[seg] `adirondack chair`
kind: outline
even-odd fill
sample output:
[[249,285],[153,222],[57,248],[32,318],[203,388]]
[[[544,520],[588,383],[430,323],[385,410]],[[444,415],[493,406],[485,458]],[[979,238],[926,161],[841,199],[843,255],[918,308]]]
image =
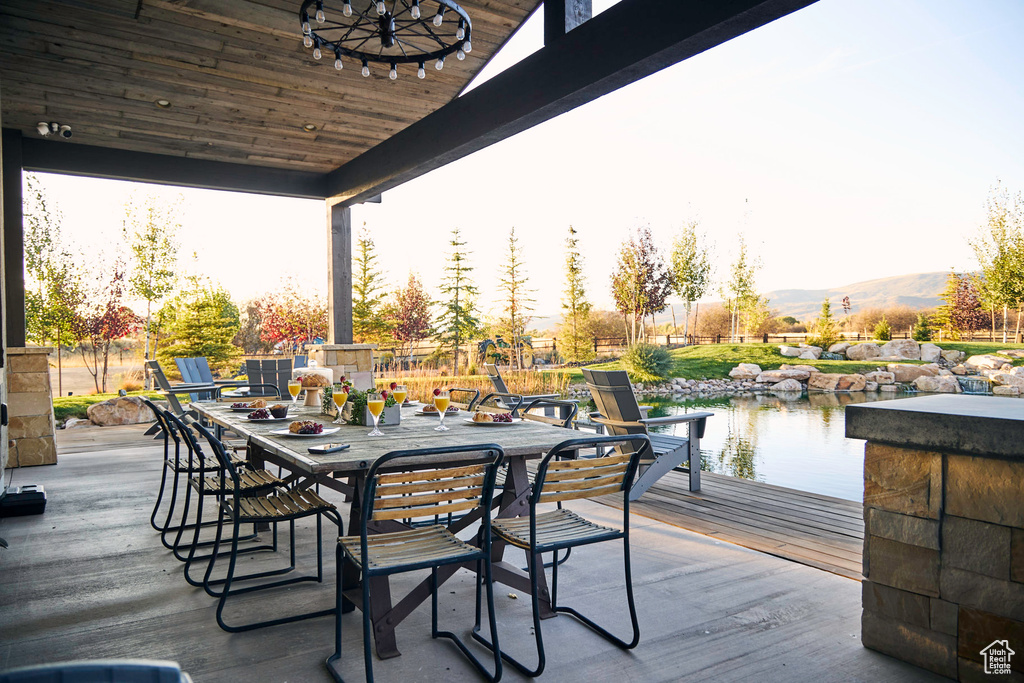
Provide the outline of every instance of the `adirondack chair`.
[[[493,386],[497,395],[514,395],[521,398],[521,404],[525,405],[537,400],[543,399],[548,400],[556,400],[560,398],[559,394],[527,395],[514,394],[510,392],[505,382],[501,376],[496,364],[490,363],[485,363],[484,366],[485,371]],[[554,416],[557,409],[559,417],[563,418],[568,414],[564,408],[560,405],[546,404],[542,404],[546,416]],[[513,405],[504,405],[505,410],[513,410]]]
[[287,395],[287,388],[288,382],[291,378],[292,366],[292,358],[282,359],[246,360],[246,368],[250,389],[249,396],[262,396],[275,395],[274,391],[270,391],[267,387],[255,385],[275,385],[278,389],[276,395],[282,396]]
[[[238,391],[238,388],[247,386],[249,382],[236,380],[215,379],[205,356],[185,358],[174,358],[185,382],[214,384],[223,388],[219,395],[223,398],[233,398],[243,396],[246,392]],[[229,387],[233,388],[232,392],[224,389]],[[197,400],[196,395],[192,394],[192,399]],[[207,398],[210,396],[202,396],[199,398]]]
[[[689,490],[700,491],[700,439],[704,435],[707,418],[714,415],[708,412],[696,412],[658,418],[646,418],[636,400],[628,375],[625,371],[605,371],[583,368],[582,372],[597,408],[597,414],[592,414],[592,420],[604,426],[608,433],[615,436],[634,434],[648,434],[653,452],[653,458],[641,461],[642,470],[632,487],[629,494],[630,500],[636,500],[666,473],[686,463],[685,469],[689,472]],[[648,426],[687,423],[689,431],[688,437],[648,432]]]
[[[188,382],[171,385],[157,360],[147,360],[144,364],[155,382],[158,392],[167,400],[172,411],[177,415],[181,415],[185,413],[176,396],[182,394],[189,394],[191,398],[203,393],[215,397],[219,395],[220,388],[212,383],[196,383]],[[157,434],[161,431],[158,423],[154,423],[144,434],[150,436]]]

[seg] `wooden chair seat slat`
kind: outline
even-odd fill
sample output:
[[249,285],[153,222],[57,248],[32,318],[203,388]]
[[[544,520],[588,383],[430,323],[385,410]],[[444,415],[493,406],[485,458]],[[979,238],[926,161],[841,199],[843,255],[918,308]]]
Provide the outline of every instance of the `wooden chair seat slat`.
[[431,481],[435,481],[445,478],[454,478],[485,473],[485,467],[480,465],[465,466],[440,469],[389,473],[377,475],[377,487],[379,488],[386,484]]
[[596,497],[621,491],[621,485],[617,484],[616,485],[591,488],[585,490],[553,493],[542,493],[539,499],[540,502],[547,503],[563,501]]
[[547,478],[551,478],[551,472],[565,470],[571,470],[584,469],[609,466],[628,463],[631,456],[630,453],[604,456],[596,458],[589,458],[553,461],[548,466],[548,473]]
[[[444,560],[455,560],[461,557],[471,557],[479,553],[479,549],[457,538],[440,524],[418,529],[371,536],[367,538],[367,566],[372,569],[382,569],[420,562]],[[358,567],[362,568],[360,537],[346,536],[338,539],[345,553]]]
[[[291,490],[286,492],[269,496],[239,498],[239,515],[240,521],[262,520],[276,520],[280,521],[325,510],[333,510],[336,506],[310,491]],[[228,500],[225,504],[230,508],[232,503]]]
[[583,469],[564,471],[548,471],[545,477],[545,482],[555,482],[579,480],[619,473],[624,473],[628,467],[628,463],[611,465],[607,467],[596,467]]
[[587,490],[614,485],[621,485],[625,475],[625,468],[623,471],[618,473],[614,473],[607,476],[598,477],[575,481],[553,482],[545,481],[544,493],[554,492],[575,491]]
[[[434,491],[438,490],[439,483],[436,480],[404,484],[393,484],[376,487],[375,492],[376,496],[388,496],[398,494],[403,494]],[[454,488],[460,486],[470,486],[483,484],[484,479],[484,474],[451,478],[450,482],[446,482],[449,488]]]
[[480,503],[480,495],[470,500],[447,504],[437,504],[415,509],[404,507],[400,509],[373,511],[372,520],[389,520],[436,516],[476,508]]
[[[622,534],[621,530],[596,524],[567,509],[558,509],[537,515],[537,542],[540,546],[569,541],[579,541],[587,539],[612,538]],[[492,521],[492,527],[496,534],[507,542],[520,548],[526,549],[530,548],[530,523],[528,517],[498,518]]]
[[439,492],[417,494],[386,498],[378,498],[374,500],[374,510],[401,508],[407,508],[415,510],[425,505],[448,502],[458,500],[478,500],[482,493],[482,485],[473,487],[462,488]]

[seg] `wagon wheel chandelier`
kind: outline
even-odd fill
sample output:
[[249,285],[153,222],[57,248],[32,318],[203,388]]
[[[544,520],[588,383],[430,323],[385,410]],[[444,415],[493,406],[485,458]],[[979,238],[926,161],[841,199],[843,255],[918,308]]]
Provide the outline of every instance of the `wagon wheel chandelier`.
[[364,77],[370,76],[370,61],[388,64],[390,80],[398,79],[398,64],[417,64],[417,77],[423,79],[426,75],[425,65],[431,61],[440,72],[447,56],[453,53],[462,61],[471,50],[471,22],[467,12],[452,0],[332,0],[333,6],[325,9],[325,0],[304,0],[299,11],[304,46],[312,49],[313,58],[320,60],[326,54],[335,58],[334,65],[340,72],[344,67],[344,56],[361,64],[361,72]]

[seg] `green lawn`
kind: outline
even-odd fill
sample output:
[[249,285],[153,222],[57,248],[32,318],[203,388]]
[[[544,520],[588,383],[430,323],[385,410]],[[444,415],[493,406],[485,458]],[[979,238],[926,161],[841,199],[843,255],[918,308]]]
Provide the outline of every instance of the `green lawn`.
[[[689,379],[701,379],[726,378],[730,370],[740,363],[755,363],[765,370],[778,368],[783,364],[804,364],[816,367],[823,372],[838,373],[863,373],[875,370],[881,364],[872,362],[823,360],[807,361],[784,357],[779,352],[778,345],[752,344],[722,344],[700,345],[670,350],[675,363],[674,376]],[[1024,345],[983,342],[962,343],[956,342],[943,342],[940,346],[944,349],[957,349],[965,352],[968,356],[995,352],[1003,349],[1024,348]],[[579,368],[549,371],[555,373],[559,372],[568,374],[571,382],[583,382],[583,377]],[[596,369],[607,370],[624,369],[619,361],[589,366]],[[1024,364],[1024,359],[1007,359],[1018,365]],[[912,364],[923,361],[903,361]]]
[[[60,424],[69,417],[87,418],[87,408],[91,405],[117,397],[118,393],[107,393],[103,394],[80,395],[53,398],[54,415],[56,422]],[[153,392],[136,391],[127,393],[131,396],[145,396],[153,400],[164,400],[160,395]]]

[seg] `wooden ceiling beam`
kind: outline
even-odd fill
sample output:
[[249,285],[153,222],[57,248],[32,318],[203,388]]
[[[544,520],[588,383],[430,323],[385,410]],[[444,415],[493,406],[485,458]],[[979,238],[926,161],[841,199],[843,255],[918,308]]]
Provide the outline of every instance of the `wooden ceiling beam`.
[[358,203],[573,109],[638,80],[809,5],[817,0],[623,0],[496,76],[331,172],[328,177],[328,193],[345,205]]

